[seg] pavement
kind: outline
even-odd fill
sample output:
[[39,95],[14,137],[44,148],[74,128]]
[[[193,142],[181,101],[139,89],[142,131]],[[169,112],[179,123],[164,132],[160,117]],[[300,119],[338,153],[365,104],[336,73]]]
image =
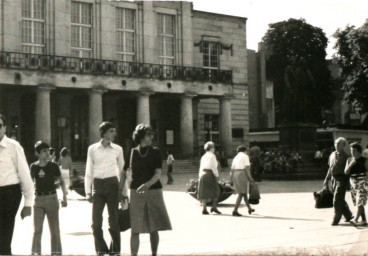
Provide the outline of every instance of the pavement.
[[[175,181],[173,185],[164,185],[164,195],[167,208],[172,222],[173,230],[160,232],[159,255],[166,255],[368,255],[368,228],[355,228],[342,220],[340,226],[331,226],[333,209],[315,209],[312,192],[321,189],[322,181],[318,180],[310,181],[264,181],[259,183],[261,198],[260,204],[252,206],[256,211],[251,215],[247,214],[247,209],[243,203],[239,211],[244,217],[235,217],[231,215],[236,198],[235,194],[218,206],[223,215],[216,215],[202,216],[199,202],[186,193],[186,184],[192,178],[197,178],[196,172],[186,174],[174,174]],[[94,255],[94,244],[91,229],[91,204],[74,192],[70,192],[68,206],[60,209],[60,217],[63,254],[78,255]],[[30,254],[33,231],[33,222],[31,217],[21,221],[18,212],[12,246],[14,254]],[[50,239],[47,221],[45,221],[42,243],[43,253],[50,254]],[[130,237],[130,231],[121,233],[122,255],[130,255],[129,243]],[[139,255],[150,255],[149,235],[142,234]],[[104,230],[107,243],[111,242],[107,224],[107,212],[105,212]],[[355,214],[349,191],[346,198],[351,209]],[[223,178],[228,178],[228,173],[222,173]],[[164,184],[167,178],[163,176],[161,180]]]

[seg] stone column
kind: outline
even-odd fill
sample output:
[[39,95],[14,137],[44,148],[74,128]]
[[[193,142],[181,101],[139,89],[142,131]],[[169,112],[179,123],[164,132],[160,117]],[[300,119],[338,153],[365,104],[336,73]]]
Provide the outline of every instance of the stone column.
[[44,142],[48,143],[50,146],[51,140],[51,114],[50,97],[50,93],[53,88],[49,86],[41,86],[37,88],[36,101],[35,121],[36,125],[35,138],[36,141],[41,140]]
[[100,89],[92,89],[89,93],[89,144],[97,143],[100,139],[99,126],[102,122],[103,120],[103,113],[102,96],[105,91]]
[[141,92],[138,94],[137,101],[137,125],[139,124],[143,124],[150,125],[150,111],[149,98],[151,94],[152,96],[152,92]]
[[232,119],[231,110],[231,100],[232,96],[228,95],[223,96],[225,97],[220,98],[220,112],[219,123],[220,127],[219,128],[220,144],[224,149],[227,157],[232,157],[233,153],[232,146],[232,124],[231,117]]
[[193,106],[192,99],[195,95],[186,94],[181,97],[181,114],[180,119],[181,117],[180,126],[180,136],[181,140],[180,141],[180,145],[182,156],[182,157],[186,158],[193,157],[193,149],[194,151],[193,145],[194,141],[193,122]]

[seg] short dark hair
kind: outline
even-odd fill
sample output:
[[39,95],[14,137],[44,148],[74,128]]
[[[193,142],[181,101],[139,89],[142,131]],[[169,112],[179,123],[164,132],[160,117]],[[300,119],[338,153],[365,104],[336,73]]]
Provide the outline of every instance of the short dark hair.
[[361,145],[357,142],[354,142],[350,144],[350,147],[357,150],[359,152],[357,153],[362,153],[363,151],[363,149]]
[[4,125],[6,125],[6,117],[4,115],[0,114],[0,118],[3,122]]
[[116,128],[114,124],[112,122],[106,121],[102,123],[101,124],[99,127],[100,134],[101,138],[102,138],[107,131],[112,128]]
[[247,150],[247,148],[243,145],[241,145],[237,147],[237,152],[246,152]]
[[63,147],[60,152],[60,156],[62,157],[66,157],[69,153],[69,150],[65,147]]
[[148,125],[142,124],[138,124],[140,125],[137,125],[134,132],[132,137],[133,141],[137,144],[140,144],[142,139],[146,136],[147,133],[151,133],[152,132],[152,128]]
[[54,155],[55,153],[55,149],[51,147],[49,148],[50,154],[50,155]]
[[41,150],[46,149],[50,149],[50,146],[45,142],[41,141],[37,141],[35,144],[34,148],[36,153],[40,153]]

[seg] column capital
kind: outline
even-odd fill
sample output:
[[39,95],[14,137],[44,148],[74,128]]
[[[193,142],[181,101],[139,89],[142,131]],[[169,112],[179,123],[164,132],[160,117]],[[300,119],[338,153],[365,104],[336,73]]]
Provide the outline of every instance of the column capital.
[[154,94],[154,92],[150,90],[140,90],[136,93],[138,96],[141,95],[146,96],[150,96]]
[[230,100],[229,101],[233,99],[235,99],[235,95],[231,93],[227,93],[223,94],[223,95],[219,97],[220,101],[226,100]]
[[191,98],[191,99],[197,96],[197,94],[188,92],[181,95],[182,98]]
[[38,84],[37,89],[35,90],[40,91],[44,91],[49,92],[57,88],[54,85],[50,84]]
[[92,88],[89,90],[89,94],[101,94],[101,95],[106,92],[107,92],[107,90],[103,88]]

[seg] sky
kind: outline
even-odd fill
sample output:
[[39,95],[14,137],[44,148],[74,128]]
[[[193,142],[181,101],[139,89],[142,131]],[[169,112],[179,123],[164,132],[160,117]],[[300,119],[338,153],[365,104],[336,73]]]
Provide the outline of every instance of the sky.
[[336,52],[333,48],[335,40],[332,36],[338,28],[345,28],[347,24],[354,25],[358,27],[362,25],[368,17],[368,0],[192,0],[194,9],[204,11],[243,17],[247,17],[247,48],[257,50],[258,45],[268,28],[268,24],[286,20],[290,18],[304,18],[306,22],[314,26],[322,28],[329,40],[327,51],[327,57],[330,58]]

